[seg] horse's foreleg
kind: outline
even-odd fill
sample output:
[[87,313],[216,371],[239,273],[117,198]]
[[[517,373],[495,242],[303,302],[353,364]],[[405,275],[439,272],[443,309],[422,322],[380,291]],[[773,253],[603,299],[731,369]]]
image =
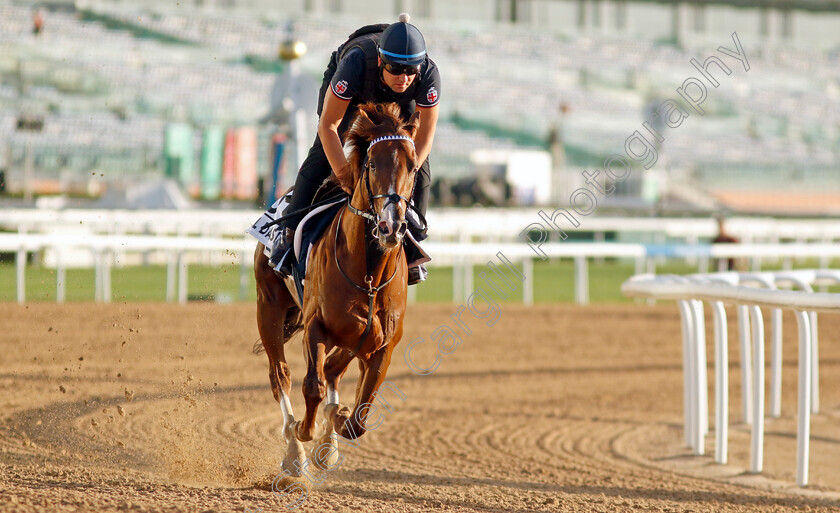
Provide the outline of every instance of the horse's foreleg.
[[313,320],[305,331],[304,350],[307,366],[307,373],[304,379],[302,387],[306,406],[306,410],[303,420],[297,424],[295,434],[298,440],[305,442],[313,439],[317,408],[324,398],[326,393],[326,382],[324,374],[325,352],[326,339],[323,327],[318,320]]
[[339,461],[339,452],[336,439],[333,434],[340,429],[350,416],[350,409],[345,406],[341,406],[339,402],[338,385],[341,378],[344,374],[353,358],[349,351],[339,350],[327,358],[324,368],[324,372],[327,385],[326,398],[323,411],[324,417],[325,431],[312,449],[311,459],[315,465],[324,470],[331,470]]
[[341,378],[344,374],[353,358],[354,358],[349,351],[341,349],[333,354],[327,359],[324,367],[324,371],[327,387],[325,410],[331,405],[339,405],[338,386]]
[[288,444],[287,450],[282,463],[282,468],[288,471],[294,476],[299,476],[300,472],[295,462],[303,462],[306,458],[302,444],[293,437],[290,430],[295,421],[290,400],[291,376],[284,352],[284,325],[288,311],[293,301],[285,286],[274,273],[267,263],[267,258],[264,254],[262,244],[258,244],[255,256],[255,274],[257,289],[257,320],[258,330],[269,361],[269,377],[274,398],[280,405],[283,416],[283,435]]
[[353,412],[338,432],[343,438],[352,439],[359,437],[366,431],[365,422],[371,407],[371,401],[384,380],[386,372],[390,362],[393,345],[389,344],[373,353],[366,362],[362,360],[362,374],[356,396],[356,401]]

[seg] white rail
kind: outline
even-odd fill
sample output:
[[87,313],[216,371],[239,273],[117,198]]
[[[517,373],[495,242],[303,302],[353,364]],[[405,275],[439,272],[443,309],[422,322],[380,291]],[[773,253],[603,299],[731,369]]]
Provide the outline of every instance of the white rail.
[[[56,291],[57,302],[63,302],[66,270],[62,254],[73,249],[89,250],[93,256],[95,272],[95,300],[110,302],[110,277],[113,255],[119,253],[161,251],[168,254],[167,279],[167,301],[173,301],[177,290],[179,303],[187,302],[186,278],[190,254],[206,252],[225,252],[237,255],[240,262],[240,284],[246,284],[256,241],[250,237],[235,239],[204,237],[132,235],[32,234],[0,233],[0,251],[16,252],[17,302],[25,303],[25,266],[27,253],[51,249],[57,254]],[[500,244],[480,243],[426,243],[423,247],[434,256],[434,265],[453,265],[453,298],[457,301],[465,300],[475,291],[472,280],[474,264],[488,261],[501,252],[511,261],[522,265],[524,278],[523,299],[526,304],[533,303],[533,259],[537,256],[527,244],[515,243]],[[555,243],[543,248],[550,257],[575,259],[577,277],[575,295],[579,303],[588,303],[588,276],[587,257],[644,258],[645,246],[637,244],[567,244]]]
[[[759,274],[721,273],[673,276],[636,275],[621,286],[625,296],[677,300],[683,324],[685,439],[696,455],[704,455],[704,437],[708,432],[708,402],[706,397],[705,326],[703,315],[703,301],[709,302],[713,310],[715,341],[715,422],[716,440],[715,461],[722,464],[727,462],[728,434],[728,344],[724,303],[738,305],[739,334],[741,339],[741,357],[745,422],[751,425],[751,471],[757,473],[763,470],[764,425],[764,341],[762,307],[773,308],[771,363],[771,416],[778,417],[781,413],[781,309],[794,310],[799,328],[799,393],[797,439],[797,484],[804,487],[808,482],[810,413],[818,413],[818,346],[816,312],[840,312],[840,294],[814,293],[811,285],[840,283],[840,271],[824,270],[801,270]],[[777,290],[776,286],[798,286],[802,291]],[[749,345],[750,331],[752,335],[752,356]],[[764,288],[746,287],[746,283]]]
[[[110,301],[110,271],[116,254],[159,252],[167,253],[167,300],[174,302],[176,291],[180,302],[187,301],[186,276],[191,254],[235,254],[240,263],[240,296],[244,296],[255,242],[252,238],[242,236],[241,225],[237,238],[222,238],[217,236],[93,234],[77,233],[0,233],[0,252],[16,252],[17,300],[25,302],[25,266],[27,254],[50,249],[56,254],[56,279],[57,301],[64,300],[64,280],[67,263],[63,256],[74,250],[88,251],[93,256],[97,300]],[[586,305],[589,300],[589,259],[619,258],[635,260],[636,273],[655,268],[655,260],[659,257],[682,258],[700,258],[700,269],[708,266],[709,260],[748,256],[755,259],[784,256],[818,258],[825,263],[840,256],[840,244],[787,244],[651,245],[642,244],[549,242],[539,245],[538,250],[548,258],[573,258],[575,271],[575,302]],[[464,301],[475,291],[473,280],[473,266],[483,264],[501,252],[511,261],[522,265],[526,279],[523,288],[523,301],[527,304],[534,302],[533,262],[539,260],[534,244],[514,243],[426,242],[423,247],[435,258],[430,265],[451,265],[453,270],[453,301]]]
[[[0,220],[0,228],[32,232],[55,231],[63,228],[84,226],[104,233],[217,233],[221,235],[239,235],[242,229],[264,213],[259,210],[230,210],[216,209],[176,211],[156,210],[81,209],[5,209]],[[520,237],[523,229],[539,222],[548,231],[553,231],[540,216],[538,208],[475,208],[471,209],[435,208],[429,210],[426,217],[436,236],[442,240],[464,237],[488,241],[514,240]],[[610,232],[650,235],[652,240],[678,239],[688,243],[695,243],[701,239],[711,239],[718,233],[715,220],[708,218],[615,217],[598,216],[579,219],[579,227],[574,227],[560,215],[557,227],[569,233],[580,231],[603,233]],[[840,239],[840,226],[835,219],[822,218],[806,219],[788,219],[745,217],[734,217],[727,220],[727,230],[745,243],[762,242],[774,243],[784,239],[800,242],[810,241],[826,243]],[[552,215],[552,208],[544,206],[543,211],[548,217]]]

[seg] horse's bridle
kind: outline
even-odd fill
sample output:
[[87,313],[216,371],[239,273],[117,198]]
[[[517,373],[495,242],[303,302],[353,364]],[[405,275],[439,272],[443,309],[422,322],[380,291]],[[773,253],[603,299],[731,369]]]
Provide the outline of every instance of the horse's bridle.
[[[363,178],[368,198],[368,210],[359,210],[352,205],[352,195],[348,200],[348,211],[374,223],[372,235],[378,238],[378,225],[379,217],[390,204],[405,201],[407,208],[414,208],[410,199],[395,193],[389,194],[373,195],[370,186],[369,174],[370,170],[370,150],[376,143],[391,140],[406,140],[414,147],[414,142],[412,138],[402,135],[389,135],[376,138],[369,145],[363,165],[364,173]],[[390,277],[375,288],[372,282],[373,278],[368,270],[365,277],[366,288],[354,282],[343,270],[338,259],[338,235],[340,230],[336,229],[334,248],[335,263],[339,271],[345,279],[349,283],[355,288],[368,295],[368,316],[365,328],[355,349],[350,353],[350,357],[355,357],[361,349],[370,331],[373,314],[373,305],[376,293],[390,283],[396,275],[397,267]],[[382,198],[388,198],[380,211],[376,213],[373,201]],[[338,223],[340,227],[343,210],[339,215]],[[404,251],[401,244],[400,251]]]
[[[349,200],[348,204],[348,208],[351,212],[364,218],[374,223],[373,232],[374,237],[378,237],[378,222],[381,215],[389,205],[393,203],[397,204],[401,201],[405,201],[407,209],[412,207],[410,199],[395,193],[393,194],[387,194],[373,195],[370,186],[370,181],[369,177],[370,169],[370,152],[372,147],[379,142],[393,140],[404,140],[409,142],[414,148],[414,140],[410,137],[402,135],[389,135],[376,138],[371,142],[366,153],[363,165],[364,173],[362,178],[364,181],[368,198],[368,210],[360,210],[353,206]],[[373,202],[377,199],[388,198],[380,211],[376,212]]]

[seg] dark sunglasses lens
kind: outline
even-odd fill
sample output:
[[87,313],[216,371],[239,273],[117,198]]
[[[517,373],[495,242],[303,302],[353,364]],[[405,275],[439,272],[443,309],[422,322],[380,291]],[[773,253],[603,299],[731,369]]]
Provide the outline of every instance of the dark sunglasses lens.
[[390,74],[397,75],[405,74],[410,76],[420,73],[420,66],[412,66],[393,64],[388,63],[385,67]]

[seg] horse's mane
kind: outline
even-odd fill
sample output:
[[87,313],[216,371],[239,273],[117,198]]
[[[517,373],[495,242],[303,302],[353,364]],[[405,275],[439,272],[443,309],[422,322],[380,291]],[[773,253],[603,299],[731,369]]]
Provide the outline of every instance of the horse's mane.
[[395,103],[378,104],[374,103],[367,103],[359,106],[357,116],[345,135],[345,143],[349,144],[350,152],[348,158],[348,166],[354,178],[354,182],[358,180],[363,166],[365,157],[371,141],[378,137],[388,135],[406,135],[413,138],[419,125],[419,120],[416,114],[407,121],[401,120],[401,113],[399,105]]

